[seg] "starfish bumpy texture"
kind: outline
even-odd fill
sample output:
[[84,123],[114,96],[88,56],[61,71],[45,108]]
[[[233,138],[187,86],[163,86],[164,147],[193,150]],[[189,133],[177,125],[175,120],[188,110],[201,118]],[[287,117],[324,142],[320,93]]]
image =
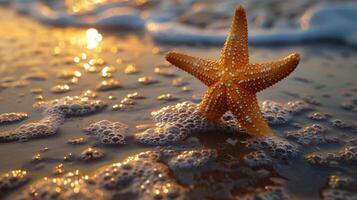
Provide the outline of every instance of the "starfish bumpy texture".
[[234,114],[240,124],[250,135],[259,136],[264,136],[274,134],[264,119],[261,113],[256,96],[256,93],[265,89],[280,81],[291,73],[297,66],[300,59],[299,54],[293,53],[279,60],[270,62],[254,64],[249,63],[248,46],[248,35],[246,15],[244,8],[241,6],[236,9],[234,18],[227,38],[219,60],[210,60],[194,57],[179,53],[171,52],[166,55],[167,61],[194,76],[208,86],[209,88],[199,106],[200,111],[209,121],[214,122],[220,118],[223,114],[229,110]]

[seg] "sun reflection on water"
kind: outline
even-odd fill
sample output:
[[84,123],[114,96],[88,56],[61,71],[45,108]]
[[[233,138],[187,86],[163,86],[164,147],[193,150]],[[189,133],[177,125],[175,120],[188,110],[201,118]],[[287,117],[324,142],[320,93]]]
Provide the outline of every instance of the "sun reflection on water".
[[91,28],[87,30],[86,33],[87,48],[90,49],[96,49],[94,48],[98,47],[99,43],[101,42],[103,38],[101,34],[95,29],[93,28]]

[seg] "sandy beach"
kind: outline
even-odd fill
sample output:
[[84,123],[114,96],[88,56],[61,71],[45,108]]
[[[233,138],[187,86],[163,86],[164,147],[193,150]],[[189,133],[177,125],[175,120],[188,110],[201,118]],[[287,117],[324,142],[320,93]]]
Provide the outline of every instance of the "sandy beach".
[[[24,141],[11,141],[3,136],[0,141],[0,176],[17,169],[25,170],[29,178],[14,187],[2,187],[1,182],[4,178],[0,177],[0,199],[21,199],[19,195],[27,193],[30,187],[42,182],[44,177],[62,177],[69,172],[77,170],[83,175],[100,176],[100,170],[142,152],[153,151],[167,147],[179,153],[184,150],[209,149],[215,152],[207,158],[206,154],[200,155],[205,161],[195,169],[181,169],[169,164],[174,161],[161,160],[153,166],[168,172],[167,179],[182,192],[172,199],[241,199],[259,196],[264,199],[282,199],[287,196],[291,199],[335,199],[333,190],[340,190],[351,199],[357,199],[356,186],[336,188],[330,185],[334,175],[344,181],[357,182],[356,153],[357,72],[356,47],[338,42],[328,42],[269,45],[252,45],[249,50],[251,62],[275,60],[292,52],[300,52],[301,58],[299,66],[290,76],[272,87],[258,94],[258,99],[263,112],[269,116],[269,103],[279,112],[289,106],[298,110],[282,117],[281,121],[269,123],[279,138],[290,143],[296,150],[296,155],[291,158],[267,150],[268,161],[259,156],[250,163],[247,155],[254,152],[245,145],[251,138],[246,134],[210,130],[203,133],[192,133],[183,143],[194,143],[193,147],[182,145],[185,147],[147,145],[136,141],[136,134],[156,125],[150,113],[170,105],[174,105],[187,101],[199,103],[207,88],[196,79],[165,61],[165,53],[173,50],[216,60],[220,52],[221,45],[163,43],[156,41],[148,31],[128,31],[88,26],[52,26],[41,22],[3,6],[0,10],[1,14],[0,23],[0,114],[11,113],[27,113],[17,120],[12,120],[0,124],[0,135],[4,135],[25,124],[38,122],[48,117],[42,110],[34,105],[69,96],[84,96],[91,101],[99,101],[103,108],[94,108],[93,112],[80,116],[66,116],[55,124],[55,133],[48,136],[28,138]],[[125,144],[106,145],[84,130],[91,124],[102,120],[124,123],[127,127]],[[126,195],[130,199],[152,199],[144,192],[131,196],[124,192],[116,194],[117,199]],[[98,158],[85,158],[88,148],[96,149],[103,155]],[[140,190],[133,183],[128,190],[136,192]],[[78,196],[79,199],[92,199],[96,196]],[[336,158],[326,158],[327,153],[334,153]],[[314,156],[320,156],[321,162],[316,161]]]

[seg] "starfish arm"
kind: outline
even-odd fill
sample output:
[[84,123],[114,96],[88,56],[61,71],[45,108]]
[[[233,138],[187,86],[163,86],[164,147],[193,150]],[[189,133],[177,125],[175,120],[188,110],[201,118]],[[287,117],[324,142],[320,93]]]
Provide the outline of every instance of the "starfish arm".
[[222,65],[227,67],[229,69],[236,69],[249,63],[248,46],[248,36],[247,23],[246,14],[244,8],[241,6],[236,9],[234,18],[227,38],[223,49],[221,53],[221,57],[220,61]]
[[219,66],[218,62],[194,57],[179,53],[173,52],[169,52],[166,56],[166,60],[172,64],[194,76],[204,83],[205,85],[209,86],[215,83],[218,79],[218,66]]
[[226,99],[225,90],[226,90],[220,83],[216,83],[216,84],[209,88],[204,97],[202,101],[199,105],[199,111],[203,114],[204,114],[207,119],[212,122],[217,121],[228,109],[226,105]]
[[299,54],[293,53],[277,61],[270,62],[259,64],[250,64],[246,69],[236,72],[243,75],[243,80],[238,81],[238,84],[246,89],[255,93],[267,88],[273,85],[286,77],[293,71],[294,71],[298,64],[300,59]]
[[239,123],[250,135],[257,136],[263,136],[272,135],[273,132],[266,122],[261,113],[255,94],[237,86],[238,87],[233,87],[227,88],[227,104],[230,111],[234,114],[237,119]]

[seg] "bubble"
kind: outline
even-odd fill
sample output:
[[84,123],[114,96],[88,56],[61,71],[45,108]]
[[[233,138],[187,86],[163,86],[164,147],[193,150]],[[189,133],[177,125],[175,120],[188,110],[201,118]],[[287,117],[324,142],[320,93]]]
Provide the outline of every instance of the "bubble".
[[205,149],[198,149],[200,150],[194,149],[196,150],[188,150],[180,152],[180,153],[169,160],[168,165],[173,168],[178,169],[196,169],[204,167],[204,166],[213,161],[216,160],[217,156],[217,152],[215,150]]
[[302,98],[303,100],[304,101],[309,104],[316,105],[321,105],[321,103],[315,98],[317,97],[311,96],[306,96]]
[[123,87],[122,86],[120,82],[120,81],[112,79],[108,79],[110,80],[105,80],[100,82],[97,86],[97,90],[100,91],[106,91],[118,89]]
[[166,101],[170,102],[168,101],[175,101],[179,99],[179,98],[173,95],[174,94],[167,93],[165,94],[160,95],[156,98],[159,100]]
[[[5,173],[0,176],[0,192],[2,193],[15,189],[29,181],[29,176],[26,170],[12,170],[12,171]],[[0,198],[2,195],[3,194],[0,194]]]
[[34,104],[34,107],[44,110],[45,115],[49,113],[51,114],[51,113],[59,115],[63,115],[66,117],[81,116],[91,114],[97,112],[98,112],[104,109],[106,105],[107,104],[100,100],[95,100],[95,99],[84,96],[67,96],[62,98],[53,100],[45,101],[38,102]]
[[333,152],[320,154],[321,153],[315,153],[305,156],[305,158],[310,164],[315,165],[321,166],[338,167],[342,164],[355,164],[357,161],[357,146],[347,146],[341,150],[337,152]]
[[247,148],[257,150],[263,150],[269,155],[276,158],[285,159],[291,158],[297,156],[299,152],[295,146],[287,141],[283,139],[273,136],[271,137],[267,137],[251,138],[245,141],[244,142]]
[[335,200],[339,199],[348,200],[355,200],[357,199],[357,195],[354,190],[357,183],[353,182],[352,178],[346,176],[332,175],[329,178],[328,182],[327,187],[324,187],[321,193],[322,195],[322,199],[325,200]]
[[155,67],[154,70],[155,73],[165,77],[173,77],[177,76],[176,72],[172,69],[157,67]]
[[93,99],[97,97],[97,93],[95,91],[89,90],[85,90],[87,91],[84,91],[78,96],[90,98]]
[[185,86],[189,84],[186,80],[185,82],[182,78],[176,78],[172,80],[171,83],[172,85],[176,87],[180,87]]
[[86,97],[76,96],[68,96],[61,98],[48,101],[43,101],[35,103],[33,107],[43,110],[44,118],[38,121],[22,125],[12,130],[5,131],[0,133],[0,142],[23,141],[27,141],[31,139],[36,138],[48,136],[56,134],[59,127],[65,118],[71,117],[80,116],[91,114],[99,111],[103,109],[106,105],[104,102]]
[[18,122],[23,120],[27,118],[28,117],[27,113],[21,112],[12,112],[10,113],[6,113],[0,114],[0,125],[8,124]]
[[272,160],[269,157],[265,152],[261,150],[257,150],[257,151],[250,152],[250,153],[244,156],[244,158],[243,158],[246,164],[252,167],[263,166],[270,166],[272,164]]
[[121,162],[113,163],[97,170],[91,175],[83,175],[78,171],[71,172],[59,177],[53,178],[45,178],[27,187],[20,193],[16,194],[15,199],[25,200],[32,199],[50,199],[54,198],[59,199],[120,199],[132,196],[136,199],[187,199],[187,190],[173,179],[170,171],[166,164],[159,160],[161,152],[155,151],[146,151],[130,157]]
[[120,122],[113,122],[106,120],[100,120],[102,121],[95,122],[91,124],[87,127],[84,130],[89,133],[94,135],[102,144],[124,144],[126,143],[125,138],[129,128],[128,127],[127,125]]
[[69,144],[74,145],[78,145],[85,144],[87,141],[85,138],[81,137],[80,138],[76,138],[70,139],[66,142]]
[[131,64],[129,64],[129,66],[128,64],[124,70],[124,73],[127,74],[135,74],[140,73],[140,71],[135,65]]
[[357,125],[351,124],[349,124],[339,119],[334,119],[330,121],[331,126],[332,126],[336,128],[347,130],[355,132],[357,131]]
[[150,76],[144,76],[139,78],[138,77],[138,82],[144,85],[149,85],[153,84],[158,83],[158,82],[159,81],[154,78]]
[[136,104],[136,102],[129,98],[126,97],[120,101],[120,104],[116,104],[112,106],[112,108],[113,110],[128,111],[133,109]]
[[55,166],[53,172],[54,175],[60,175],[64,173],[65,173],[64,165],[62,163],[60,164]]
[[67,69],[62,71],[58,73],[57,74],[57,78],[62,79],[73,79],[71,78],[76,77],[78,78],[82,76],[81,72],[76,70],[69,70]]
[[35,163],[39,163],[39,162],[43,161],[43,158],[41,154],[35,154],[33,157],[32,155],[31,162]]
[[328,187],[333,188],[345,189],[348,190],[353,189],[354,183],[352,178],[345,175],[346,176],[336,175],[331,175],[329,178],[328,183]]
[[273,101],[267,100],[262,103],[262,112],[263,116],[267,121],[270,125],[275,125],[284,124],[288,122],[292,117],[289,109],[284,105]]
[[296,131],[291,131],[287,133],[286,137],[290,139],[292,139],[298,143],[303,145],[314,144],[318,144],[330,142],[333,140],[326,138],[325,134],[326,130],[326,128],[319,124],[313,124],[311,125],[307,125]]
[[79,158],[84,161],[93,161],[98,160],[104,157],[104,152],[102,150],[94,148],[86,148],[88,149],[84,149],[81,153]]
[[50,92],[57,93],[65,93],[70,91],[70,89],[69,85],[65,84],[66,85],[56,85],[50,89],[52,91]]
[[101,170],[96,173],[94,178],[99,184],[103,188],[110,191],[114,191],[118,194],[121,191],[130,190],[132,194],[136,194],[138,199],[183,199],[186,195],[186,190],[173,179],[171,178],[169,170],[166,165],[159,161],[160,153],[149,151],[140,153],[134,156],[129,157],[121,163],[115,163],[108,167]]
[[156,123],[154,127],[149,128],[146,130],[135,135],[136,140],[140,143],[151,145],[164,145],[176,143],[182,141],[193,133],[198,133],[208,131],[218,131],[235,132],[239,131],[239,126],[236,120],[230,112],[227,112],[217,124],[209,123],[205,117],[199,112],[197,108],[197,104],[190,102],[186,101],[178,104],[164,107],[157,111],[151,113],[153,121]]
[[75,157],[72,153],[69,153],[63,157],[63,161],[65,161],[69,162],[74,161]]
[[33,98],[37,101],[43,101],[44,99],[43,95],[37,95]]
[[55,178],[44,178],[27,188],[19,194],[16,195],[16,199],[22,200],[39,199],[49,200],[54,198],[63,200],[68,199],[81,199],[85,200],[98,199],[105,199],[103,191],[97,190],[95,184],[91,184],[91,179],[87,176],[82,176],[77,169],[77,171],[68,173],[63,176]]
[[55,115],[50,115],[37,122],[30,123],[22,125],[15,129],[2,132],[0,132],[0,142],[24,141],[27,141],[34,138],[43,137],[53,135],[57,132],[59,125],[59,123],[63,121],[62,120],[61,116]]
[[326,121],[330,116],[330,115],[323,113],[317,112],[316,112],[309,114],[308,117],[313,120],[320,121]]
[[135,100],[141,99],[145,99],[145,95],[144,97],[141,93],[137,92],[132,92],[134,93],[129,93],[127,96],[127,98]]
[[185,86],[184,86],[180,88],[182,92],[188,92],[192,91],[189,87]]
[[301,113],[312,109],[311,105],[310,105],[307,103],[303,101],[298,100],[296,101],[290,101],[286,104],[286,108],[290,110],[292,113],[293,114],[299,114]]

